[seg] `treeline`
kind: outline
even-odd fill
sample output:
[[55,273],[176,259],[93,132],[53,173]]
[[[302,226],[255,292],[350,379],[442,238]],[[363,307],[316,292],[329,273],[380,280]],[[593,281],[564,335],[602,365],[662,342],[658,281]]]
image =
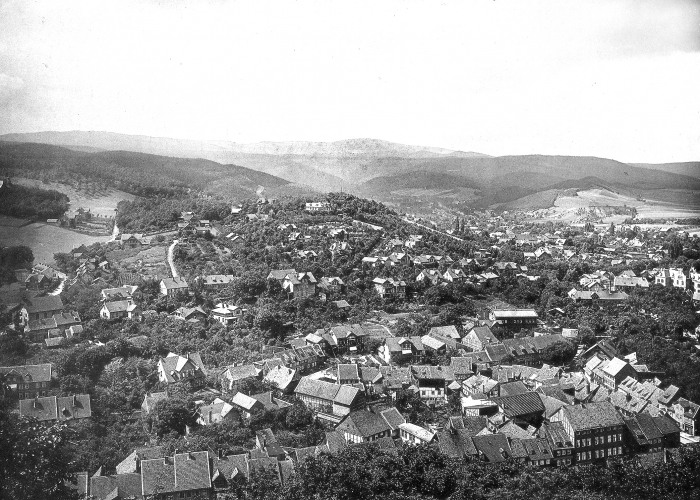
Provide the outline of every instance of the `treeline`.
[[169,157],[125,151],[108,151],[92,153],[74,151],[58,146],[28,143],[4,143],[0,143],[0,170],[11,175],[19,175],[47,181],[68,182],[97,182],[141,197],[168,196],[179,196],[195,191],[219,192],[228,197],[239,198],[254,196],[259,184],[271,189],[289,184],[286,180],[267,174],[235,165],[223,165],[209,160]]
[[31,268],[34,258],[32,250],[26,246],[11,246],[7,247],[0,247],[0,280],[7,281],[14,281],[14,270],[22,268],[30,269]]
[[60,218],[69,208],[69,198],[64,194],[55,190],[46,190],[38,188],[10,184],[3,186],[0,190],[0,214],[23,218],[38,219]]
[[116,223],[122,233],[141,232],[166,229],[174,229],[179,217],[183,211],[190,211],[195,213],[198,219],[206,219],[214,221],[219,221],[230,215],[230,204],[217,200],[192,196],[182,196],[175,198],[143,198],[132,201],[121,201],[117,206],[117,212]]

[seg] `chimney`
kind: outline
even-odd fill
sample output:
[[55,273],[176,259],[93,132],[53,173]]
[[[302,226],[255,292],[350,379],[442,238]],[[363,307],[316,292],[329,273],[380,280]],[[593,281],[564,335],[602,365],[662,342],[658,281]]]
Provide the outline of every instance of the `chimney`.
[[75,407],[76,405],[76,397],[74,394],[72,397],[72,406]]

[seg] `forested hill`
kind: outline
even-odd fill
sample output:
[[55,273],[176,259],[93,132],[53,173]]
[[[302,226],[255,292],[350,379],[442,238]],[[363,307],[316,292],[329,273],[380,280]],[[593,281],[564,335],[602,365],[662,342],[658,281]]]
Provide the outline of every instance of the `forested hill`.
[[235,165],[225,165],[204,159],[178,158],[123,151],[81,152],[57,146],[40,144],[0,142],[0,172],[11,176],[18,175],[50,181],[67,182],[85,179],[141,196],[171,195],[194,191],[218,194],[232,199],[253,197],[261,185],[268,194],[274,194],[276,190],[288,188],[291,183],[278,177]]

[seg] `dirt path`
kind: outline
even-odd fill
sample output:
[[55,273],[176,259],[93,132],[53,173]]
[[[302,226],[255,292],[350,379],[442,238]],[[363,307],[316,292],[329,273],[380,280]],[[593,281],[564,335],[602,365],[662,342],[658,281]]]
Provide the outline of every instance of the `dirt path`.
[[172,276],[173,278],[177,278],[179,276],[176,268],[174,262],[173,254],[175,246],[179,243],[177,239],[175,239],[168,249],[167,259],[170,267]]

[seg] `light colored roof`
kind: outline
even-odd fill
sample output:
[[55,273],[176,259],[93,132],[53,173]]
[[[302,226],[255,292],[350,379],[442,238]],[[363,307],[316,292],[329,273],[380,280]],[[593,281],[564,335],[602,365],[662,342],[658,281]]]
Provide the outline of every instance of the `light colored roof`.
[[249,411],[253,408],[258,401],[252,397],[248,396],[241,392],[237,392],[231,400],[231,403]]
[[433,440],[436,435],[426,429],[415,424],[409,423],[404,423],[399,425],[400,429],[412,435],[417,437],[423,441],[428,442]]
[[625,361],[616,357],[607,363],[607,365],[602,370],[612,376],[616,376],[628,363]]
[[494,310],[493,313],[494,317],[499,318],[537,318],[538,316],[534,310],[530,309],[523,309],[521,310]]

